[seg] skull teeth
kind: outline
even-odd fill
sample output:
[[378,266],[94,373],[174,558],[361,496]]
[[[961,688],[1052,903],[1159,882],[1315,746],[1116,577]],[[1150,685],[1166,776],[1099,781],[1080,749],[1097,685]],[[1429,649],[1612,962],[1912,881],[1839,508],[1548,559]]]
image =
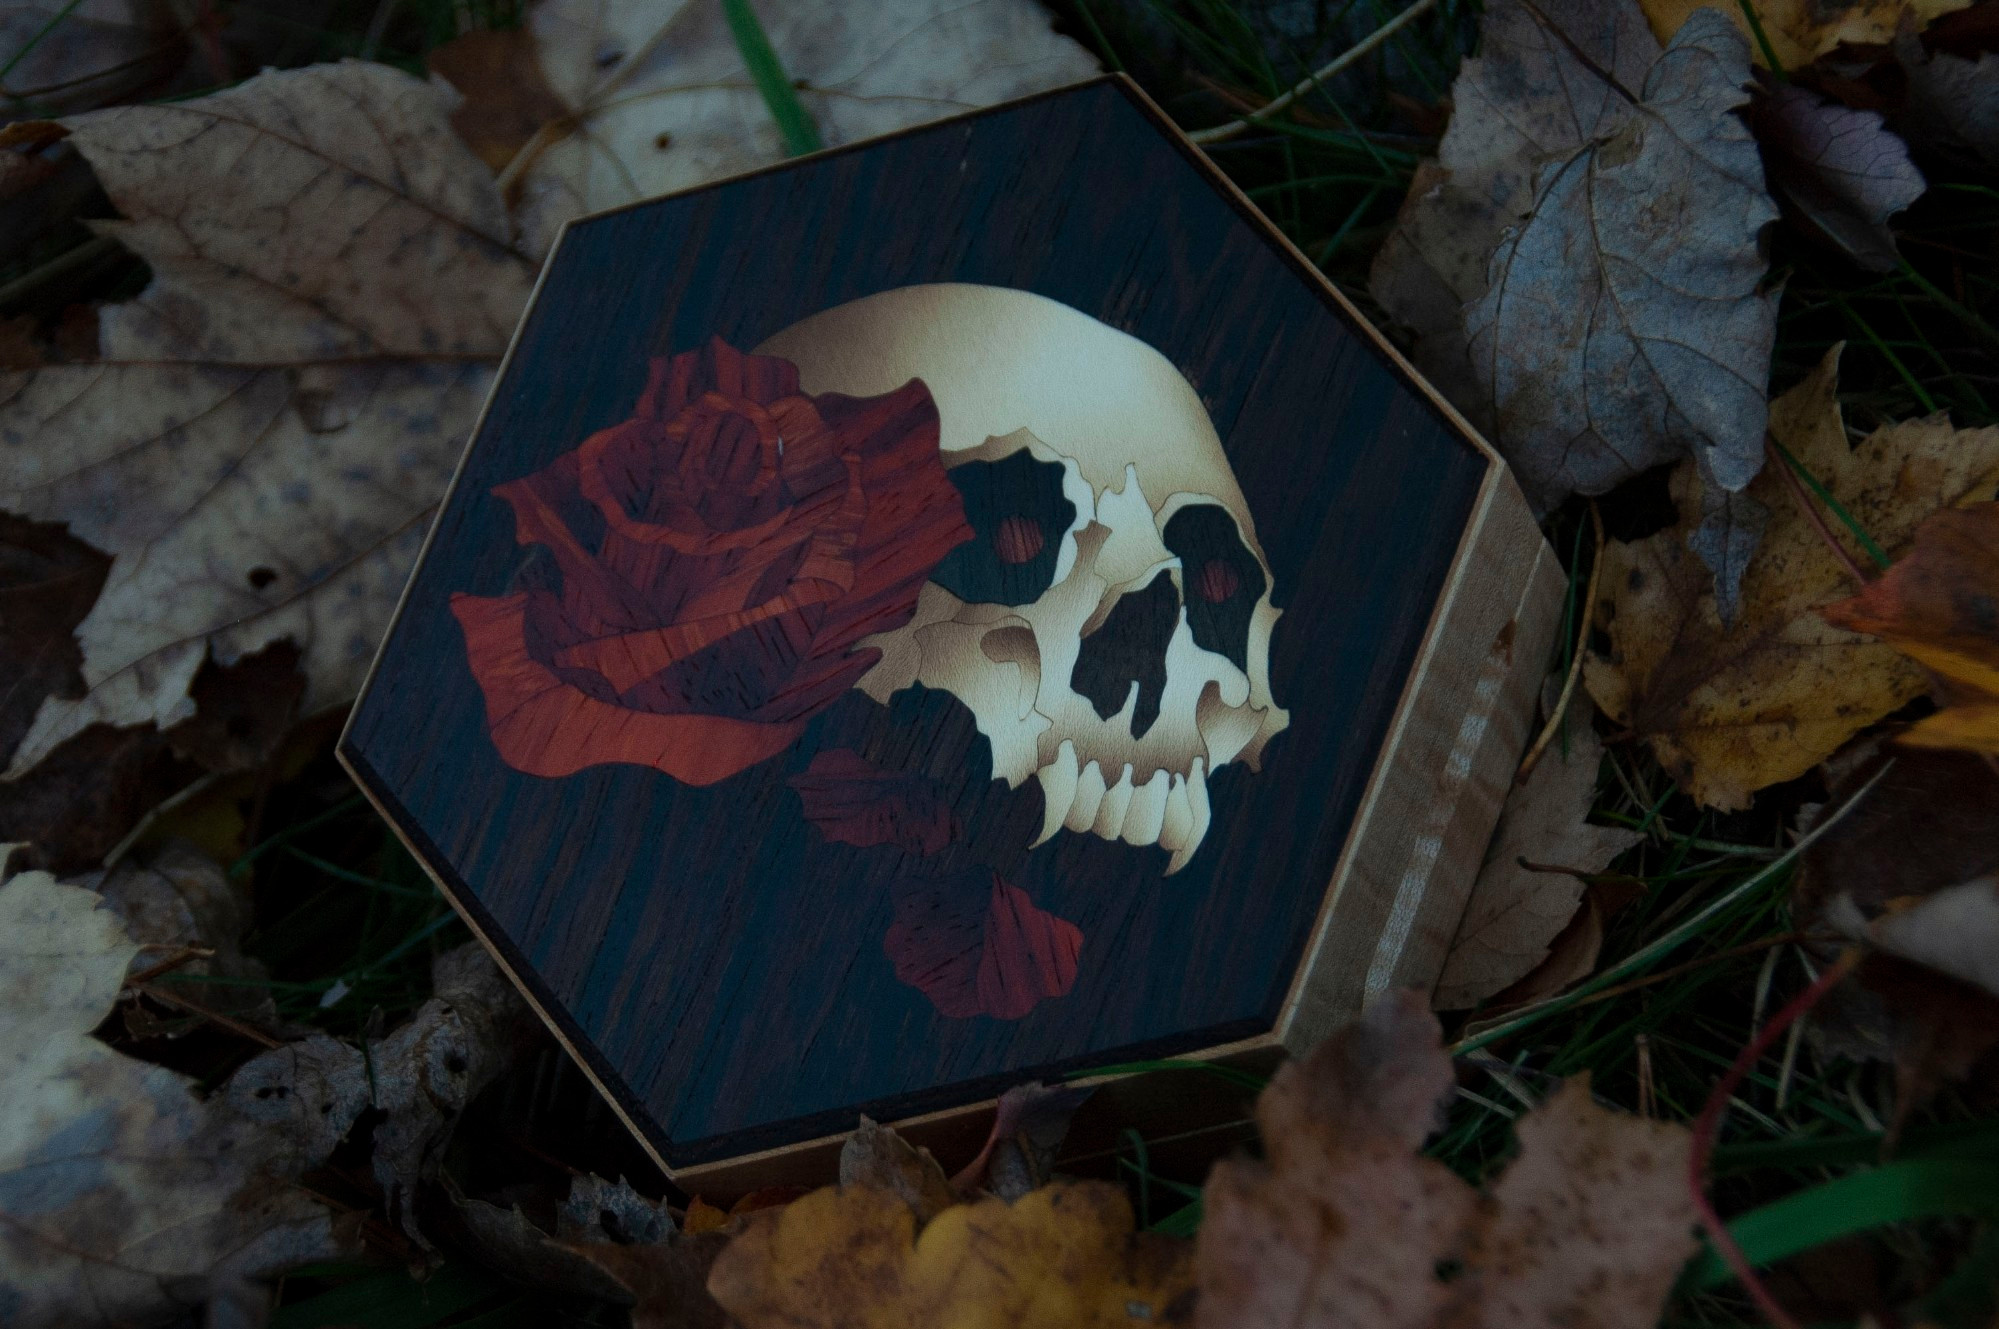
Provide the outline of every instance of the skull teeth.
[[1135,781],[1132,765],[1122,765],[1114,782],[1108,780],[1098,760],[1080,764],[1073,740],[1064,740],[1052,761],[1036,770],[1044,799],[1044,821],[1035,845],[1045,843],[1060,829],[1089,833],[1141,847],[1157,844],[1171,853],[1166,876],[1181,870],[1197,851],[1209,827],[1210,813],[1203,758],[1196,757],[1186,776],[1156,768],[1144,782]]

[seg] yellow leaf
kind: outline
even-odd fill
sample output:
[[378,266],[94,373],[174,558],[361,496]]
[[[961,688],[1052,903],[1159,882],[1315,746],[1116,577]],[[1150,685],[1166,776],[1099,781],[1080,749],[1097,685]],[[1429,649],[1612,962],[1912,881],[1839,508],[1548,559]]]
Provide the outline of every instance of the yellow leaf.
[[1185,1323],[1191,1315],[1193,1278],[1189,1243],[1135,1230],[1130,1205],[1118,1188],[1102,1182],[1072,1182],[1035,1189],[1011,1205],[994,1198],[946,1209],[920,1231],[910,1206],[890,1192],[863,1186],[828,1188],[810,1193],[781,1210],[755,1217],[717,1261],[709,1277],[709,1292],[745,1329],[830,1327],[849,1329],[1011,1329],[1022,1324],[1051,1329]]
[[[1887,43],[1893,39],[1905,15],[1919,29],[1942,15],[1967,7],[1971,0],[1756,0],[1752,8],[1780,64],[1787,70],[1803,67],[1840,44]],[[1739,5],[1730,0],[1641,0],[1641,5],[1656,37],[1664,44],[1698,8],[1721,8],[1750,39],[1756,63],[1767,64],[1766,57]]]
[[[1743,579],[1740,611],[1733,625],[1724,629],[1715,607],[1709,574],[1685,543],[1700,518],[1699,480],[1690,461],[1672,478],[1679,523],[1646,539],[1608,548],[1596,613],[1611,642],[1608,654],[1590,657],[1584,680],[1603,711],[1645,739],[1683,790],[1705,805],[1726,809],[1745,807],[1753,791],[1801,775],[1859,730],[1924,692],[1923,671],[1886,645],[1823,621],[1817,609],[1857,589],[1844,561],[1834,555],[1774,460],[1746,491],[1769,512],[1768,530]],[[1890,554],[1908,547],[1921,520],[1940,508],[1988,495],[1999,480],[1999,428],[1953,430],[1943,415],[1889,425],[1849,448],[1836,399],[1837,346],[1810,376],[1771,404],[1770,431]],[[1855,562],[1868,558],[1838,520],[1813,499],[1813,505]]]
[[1963,749],[1999,753],[1999,701],[1984,704],[1952,707],[1924,719],[1900,736],[1900,742],[1916,746]]

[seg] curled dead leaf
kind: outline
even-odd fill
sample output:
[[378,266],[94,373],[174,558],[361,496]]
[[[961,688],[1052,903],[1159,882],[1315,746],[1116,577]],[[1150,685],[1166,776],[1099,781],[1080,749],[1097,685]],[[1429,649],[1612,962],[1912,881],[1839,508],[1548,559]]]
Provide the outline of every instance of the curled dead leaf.
[[[1738,620],[1724,627],[1708,577],[1685,545],[1699,510],[1700,477],[1686,464],[1672,478],[1679,523],[1639,542],[1610,544],[1595,620],[1609,637],[1609,650],[1588,660],[1584,682],[1605,713],[1646,740],[1682,789],[1705,806],[1740,809],[1757,789],[1802,775],[1859,731],[1924,692],[1922,672],[1887,646],[1826,622],[1817,610],[1854,589],[1849,568],[1869,555],[1829,516],[1825,534],[1774,464],[1746,491],[1772,514],[1762,550],[1744,575]],[[1838,409],[1836,346],[1811,375],[1771,404],[1771,433],[1880,546],[1893,554],[1907,549],[1918,526],[1931,512],[1990,494],[1999,482],[1999,428],[1955,430],[1943,416],[1889,425],[1851,447]]]
[[[840,1186],[864,1186],[896,1195],[908,1205],[920,1224],[959,1201],[959,1195],[929,1150],[911,1145],[893,1130],[862,1115],[859,1126],[841,1148],[838,1177]],[[721,1211],[705,1205],[704,1224],[718,1228],[728,1221]],[[694,1208],[689,1206],[689,1227],[694,1227]]]
[[288,1266],[341,1252],[329,1211],[295,1185],[298,1158],[289,1138],[267,1122],[237,1114],[228,1095],[203,1099],[186,1076],[124,1056],[89,1035],[112,1007],[137,949],[118,917],[88,890],[30,871],[0,884],[0,1080],[0,1215],[0,1297],[9,1323],[27,1329],[153,1322],[205,1306],[223,1322],[253,1322],[262,1315],[268,1295],[255,1281]]
[[[1531,501],[1545,510],[1572,492],[1599,494],[1644,469],[1691,453],[1726,492],[1739,491],[1761,467],[1767,373],[1777,298],[1759,288],[1766,267],[1758,234],[1775,217],[1753,141],[1733,110],[1747,100],[1748,54],[1742,39],[1719,16],[1692,22],[1661,52],[1633,0],[1604,5],[1504,1],[1486,10],[1479,58],[1467,62],[1453,90],[1457,108],[1435,165],[1420,171],[1371,275],[1371,287],[1390,316],[1416,333],[1416,360],[1506,454]],[[1739,561],[1752,530],[1741,526],[1722,540],[1717,573]]]
[[1753,105],[1748,117],[1760,143],[1771,187],[1786,203],[1788,216],[1871,272],[1894,271],[1899,258],[1887,220],[1913,203],[1925,190],[1925,181],[1910,159],[1907,144],[1884,127],[1880,113],[1846,107],[1792,82],[1769,88]]
[[1904,34],[1895,38],[1895,57],[1906,79],[1906,99],[1898,124],[1906,133],[1932,143],[1968,150],[1989,165],[1999,165],[1999,53],[1985,52],[1972,59],[1945,51],[1927,52],[1913,34]]
[[100,361],[0,374],[0,508],[40,522],[67,522],[69,534],[113,559],[105,585],[79,626],[81,695],[49,694],[11,756],[15,778],[92,724],[171,726],[195,710],[188,691],[205,660],[228,664],[283,637],[297,643],[308,680],[305,711],[344,702],[357,689],[527,292],[531,264],[511,248],[505,210],[488,174],[449,130],[444,95],[390,68],[350,62],[263,75],[209,98],[95,113],[69,121],[70,143],[88,159],[124,220],[94,224],[145,259],[154,277],[137,299],[102,310]]
[[1589,824],[1603,748],[1593,729],[1594,707],[1584,698],[1571,704],[1562,732],[1568,741],[1550,747],[1524,783],[1509,789],[1484,867],[1476,880],[1431,1000],[1438,1010],[1466,1009],[1505,989],[1539,966],[1583,903],[1585,884],[1568,873],[1546,871],[1551,865],[1586,874],[1599,871],[1642,837],[1633,830]]

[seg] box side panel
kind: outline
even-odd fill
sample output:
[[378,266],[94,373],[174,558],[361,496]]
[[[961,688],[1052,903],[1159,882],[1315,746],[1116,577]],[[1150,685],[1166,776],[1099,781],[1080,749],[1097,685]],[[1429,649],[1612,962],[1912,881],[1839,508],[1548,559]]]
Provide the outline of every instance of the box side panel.
[[1439,972],[1531,728],[1538,693],[1560,620],[1565,581],[1553,551],[1543,538],[1510,472],[1496,466],[1483,493],[1347,846],[1276,1032],[1293,1051],[1309,1046],[1387,987],[1430,988]]

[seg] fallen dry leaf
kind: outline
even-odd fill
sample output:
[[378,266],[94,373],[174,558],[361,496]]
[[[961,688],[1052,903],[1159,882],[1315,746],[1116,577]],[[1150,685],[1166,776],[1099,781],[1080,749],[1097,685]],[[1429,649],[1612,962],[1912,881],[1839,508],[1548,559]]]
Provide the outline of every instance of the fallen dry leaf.
[[1848,108],[1792,82],[1773,86],[1754,103],[1748,119],[1760,143],[1770,187],[1789,205],[1787,215],[1871,272],[1894,271],[1899,258],[1887,218],[1913,204],[1926,187],[1901,138],[1886,129],[1878,112]]
[[352,1072],[370,1085],[372,1106],[384,1114],[373,1132],[373,1172],[384,1193],[387,1213],[420,1242],[413,1203],[418,1185],[435,1175],[454,1126],[473,1096],[503,1068],[527,1023],[526,1006],[486,951],[473,942],[439,956],[433,965],[433,995],[401,1026],[368,1048],[368,1065],[356,1064]]
[[1937,143],[1963,147],[1977,154],[1988,165],[1999,165],[1999,53],[1982,53],[1974,61],[1949,52],[1925,52],[1919,39],[1905,34],[1895,40],[1895,55],[1906,80],[1905,102],[1898,123],[1909,134]]
[[0,825],[30,843],[26,864],[65,875],[97,869],[147,813],[188,788],[202,774],[250,770],[270,759],[294,723],[305,680],[297,671],[298,650],[282,640],[224,667],[210,660],[198,670],[188,692],[195,714],[162,732],[150,724],[121,728],[96,723],[63,743],[24,776],[0,782]]
[[1265,1143],[1266,1161],[1228,1160],[1216,1165],[1204,1191],[1205,1210],[1196,1249],[1202,1299],[1196,1323],[1242,1329],[1308,1324],[1318,1329],[1397,1329],[1442,1325],[1463,1292],[1438,1275],[1440,1262],[1468,1248],[1477,1218],[1477,1194],[1443,1165],[1416,1152],[1440,1122],[1440,1101],[1454,1083],[1449,1059],[1440,1051],[1437,1021],[1413,993],[1397,992],[1374,1003],[1359,1020],[1335,1032],[1301,1060],[1285,1064],[1257,1102],[1256,1115]]
[[44,696],[81,694],[84,686],[80,672],[82,657],[73,635],[102,589],[110,568],[110,559],[71,535],[60,523],[36,523],[0,512],[0,621],[7,629],[0,637],[0,676],[8,680],[0,690],[0,756],[11,752],[28,730]]
[[610,1272],[581,1253],[576,1247],[607,1245],[646,1247],[674,1239],[672,1218],[663,1205],[641,1196],[622,1178],[615,1183],[588,1173],[572,1177],[569,1190],[556,1212],[552,1233],[532,1222],[517,1204],[510,1208],[463,1196],[446,1177],[444,1189],[482,1260],[501,1275],[532,1287],[549,1288],[611,1301],[630,1301],[630,1292]]
[[[1800,69],[1841,44],[1876,44],[1891,41],[1905,20],[1918,28],[1943,15],[1966,7],[1972,0],[1753,0],[1752,7],[1782,69]],[[1669,39],[1706,4],[1706,0],[1641,0],[1647,17],[1661,42]],[[1739,3],[1710,6],[1725,14],[1752,43],[1755,37]],[[1768,62],[1759,44],[1754,55],[1760,65]]]
[[[518,175],[520,225],[532,252],[545,252],[564,220],[719,178],[782,160],[784,143],[745,67],[721,5],[693,0],[545,0],[527,13],[545,79],[570,115],[525,152]],[[1052,31],[1048,12],[1030,0],[876,0],[868,4],[756,2],[752,5],[825,146],[841,145],[1093,76],[1097,63],[1082,47]]]
[[1191,1253],[1183,1240],[1135,1231],[1130,1204],[1120,1189],[1102,1181],[1058,1183],[1029,1193],[1010,1204],[993,1197],[949,1208],[920,1228],[908,1204],[891,1192],[856,1186],[816,1190],[783,1208],[752,1217],[715,1263],[708,1280],[709,1293],[746,1329],[916,1329],[947,1324],[956,1329],[1006,1329],[1021,1324],[1047,1329],[1088,1329],[1188,1322],[1194,1298]]
[[1966,753],[1919,749],[1872,756],[1831,779],[1828,806],[1839,806],[1866,788],[1865,796],[1806,850],[1793,890],[1792,909],[1801,930],[1842,939],[1817,946],[1821,960],[1830,960],[1843,941],[1860,942],[1872,951],[1851,980],[1834,989],[1815,1011],[1809,1033],[1826,1054],[1889,1060],[1897,1069],[1899,1114],[1925,1103],[1941,1084],[1963,1077],[1999,1045],[1999,977],[1992,968],[1999,953],[1999,891],[1991,884],[1999,866],[1999,776],[1983,757]]
[[1578,909],[1548,943],[1546,957],[1512,984],[1491,995],[1481,1017],[1466,1024],[1466,1034],[1478,1033],[1506,1022],[1506,1012],[1550,998],[1590,976],[1597,967],[1604,938],[1605,912],[1596,889],[1586,887]]
[[1608,137],[1625,113],[1616,88],[1638,88],[1660,52],[1635,5],[1559,0],[1533,7],[1509,0],[1487,6],[1482,19],[1480,53],[1464,62],[1451,94],[1455,108],[1434,160],[1419,165],[1393,228],[1373,261],[1369,289],[1392,319],[1412,334],[1414,360],[1438,386],[1469,412],[1478,410],[1464,334],[1463,309],[1486,292],[1488,264],[1504,233],[1530,212],[1538,166]]
[[[183,840],[166,843],[144,863],[126,859],[110,870],[85,874],[73,883],[95,891],[124,924],[128,935],[143,947],[130,966],[135,977],[158,964],[176,961],[171,981],[155,989],[172,1010],[172,998],[182,998],[268,1032],[277,1030],[275,1004],[268,990],[257,983],[267,975],[263,964],[243,954],[240,941],[250,921],[249,895],[213,860]],[[136,1036],[172,1036],[202,1025],[204,1016],[177,1011],[164,1017],[154,1015],[144,1003],[126,1003],[124,1014],[127,1029]],[[236,981],[209,983],[189,981],[209,976]]]
[[495,172],[502,171],[544,126],[567,115],[567,109],[543,77],[533,33],[523,27],[500,30],[474,29],[428,52],[425,64],[432,74],[450,84],[463,99],[451,112],[451,126],[482,161]]
[[630,1329],[735,1329],[736,1324],[708,1292],[707,1282],[712,1265],[728,1246],[731,1233],[713,1230],[695,1234],[682,1234],[658,1243],[626,1245],[598,1242],[574,1244],[570,1249],[614,1279],[631,1305]]
[[290,1265],[339,1253],[328,1211],[294,1185],[292,1146],[286,1136],[235,1112],[227,1095],[203,1100],[183,1075],[121,1055],[89,1035],[115,1002],[137,948],[116,916],[90,891],[33,871],[0,882],[0,1048],[0,1273],[0,1298],[9,1324],[24,1328],[149,1323],[211,1305],[211,1323],[260,1323],[269,1293],[254,1281]]
[[1525,781],[1509,790],[1485,863],[1473,887],[1431,1001],[1438,1010],[1467,1009],[1510,986],[1541,964],[1583,903],[1585,884],[1569,873],[1537,870],[1522,863],[1597,873],[1642,837],[1630,829],[1589,824],[1603,748],[1593,729],[1594,707],[1584,698],[1571,704],[1565,723],[1566,742],[1553,742]]
[[240,1068],[225,1090],[240,1112],[283,1130],[304,1149],[309,1167],[345,1135],[364,1110],[377,1113],[365,1162],[382,1190],[385,1212],[421,1245],[427,1239],[417,1226],[413,1203],[420,1185],[436,1176],[441,1156],[466,1105],[507,1063],[527,1022],[524,1003],[481,946],[470,942],[433,961],[433,995],[399,1027],[360,1050],[322,1034],[266,1052]]
[[1758,234],[1775,217],[1752,137],[1733,111],[1747,100],[1748,45],[1721,15],[1704,13],[1691,18],[1647,72],[1635,105],[1615,99],[1591,142],[1541,168],[1530,215],[1502,239],[1490,262],[1487,289],[1466,309],[1466,332],[1482,410],[1532,498],[1545,507],[1567,492],[1600,493],[1648,467],[1691,454],[1721,490],[1740,491],[1762,467],[1769,355],[1774,336],[1777,296],[1759,289],[1766,265]]
[[[857,1128],[843,1144],[839,1158],[838,1183],[844,1187],[861,1186],[894,1194],[907,1205],[921,1225],[958,1201],[959,1195],[929,1150],[911,1145],[893,1130],[863,1115]],[[704,1205],[703,1224],[711,1228],[723,1226],[727,1218],[711,1206]],[[695,1210],[691,1204],[688,1211],[690,1229],[695,1221]]]
[[93,723],[170,726],[194,710],[188,690],[205,659],[227,664],[282,637],[297,642],[308,681],[306,711],[344,702],[357,689],[527,292],[531,264],[510,247],[504,207],[489,175],[449,131],[445,95],[389,68],[350,62],[261,76],[210,98],[94,113],[68,126],[125,221],[93,223],[147,260],[154,278],[137,299],[102,310],[100,363],[0,374],[0,509],[53,523],[114,558],[106,585],[78,629],[84,696],[45,698],[9,769],[16,776]]
[[1825,606],[1821,615],[1836,626],[1880,637],[1935,674],[1944,709],[1917,722],[1897,737],[1905,744],[1999,752],[1999,590],[1999,505],[1996,501],[1936,513],[1917,527],[1910,550],[1879,578],[1850,598]]
[[1574,1077],[1517,1122],[1520,1153],[1489,1190],[1491,1210],[1467,1259],[1476,1305],[1464,1324],[1510,1329],[1605,1329],[1654,1323],[1681,1268],[1696,1249],[1695,1210],[1686,1183],[1692,1140],[1684,1127],[1599,1108],[1590,1097],[1588,1075]]
[[950,1180],[960,1191],[970,1191],[981,1186],[1009,1202],[1053,1179],[1055,1156],[1066,1137],[1072,1117],[1093,1092],[1090,1088],[1062,1085],[1051,1086],[1035,1081],[1009,1088],[997,1100],[993,1123],[978,1155]]
[[1257,1104],[1268,1160],[1218,1164],[1205,1191],[1206,1210],[1198,1241],[1199,1323],[1241,1329],[1309,1324],[1318,1329],[1475,1329],[1526,1326],[1602,1329],[1654,1323],[1680,1268],[1695,1249],[1693,1204],[1685,1181],[1692,1140],[1684,1128],[1599,1109],[1581,1078],[1566,1084],[1518,1124],[1521,1153],[1484,1196],[1416,1148],[1437,1122],[1440,1099],[1455,1083],[1435,1019],[1417,992],[1388,995],[1301,1060],[1285,1066]]
[[1760,531],[1761,511],[1730,500],[1761,468],[1767,374],[1777,298],[1758,289],[1765,269],[1758,233],[1775,216],[1753,140],[1733,111],[1747,99],[1747,47],[1719,17],[1688,25],[1662,53],[1633,0],[1596,6],[1577,0],[1543,6],[1508,0],[1485,11],[1480,56],[1467,62],[1452,92],[1457,107],[1436,161],[1419,167],[1392,234],[1376,257],[1369,286],[1390,317],[1413,333],[1416,362],[1506,453],[1533,504],[1547,510],[1572,492],[1598,494],[1649,467],[1692,453],[1716,482],[1700,545],[1727,602]]
[[[1610,652],[1589,658],[1584,679],[1600,708],[1648,742],[1681,789],[1707,807],[1741,809],[1756,789],[1797,777],[1834,752],[1852,734],[1924,692],[1923,673],[1891,648],[1825,622],[1816,611],[1855,588],[1845,564],[1834,555],[1773,464],[1747,491],[1772,513],[1763,548],[1743,578],[1739,620],[1724,629],[1707,578],[1686,547],[1700,481],[1688,465],[1672,478],[1679,523],[1646,539],[1608,547],[1596,622],[1609,636]],[[1771,404],[1771,432],[1891,556],[1907,549],[1920,522],[1936,509],[1990,494],[1999,480],[1999,428],[1955,431],[1943,415],[1889,425],[1850,448],[1836,399],[1837,346],[1811,375]],[[1856,560],[1868,557],[1828,515],[1833,534]]]
[[[685,1212],[684,1231],[690,1234],[718,1231],[728,1226],[732,1218],[728,1211],[707,1202],[703,1197],[696,1195],[689,1202]],[[842,1168],[846,1165],[843,1145]]]

